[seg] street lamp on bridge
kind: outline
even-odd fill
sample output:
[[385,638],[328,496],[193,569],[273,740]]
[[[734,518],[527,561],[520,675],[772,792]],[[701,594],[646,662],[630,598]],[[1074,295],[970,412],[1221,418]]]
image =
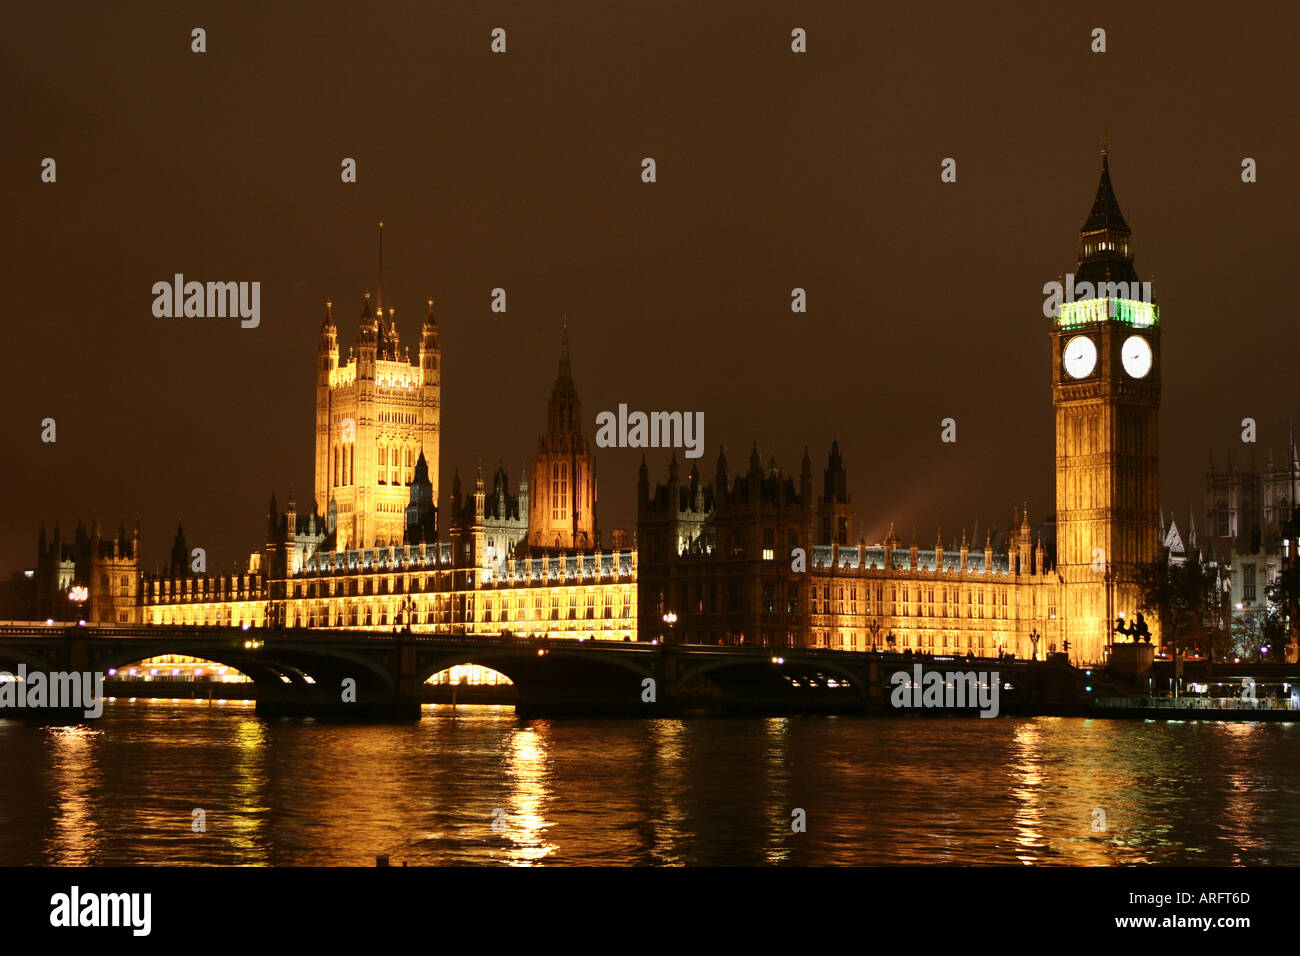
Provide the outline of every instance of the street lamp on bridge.
[[78,623],[85,623],[85,607],[89,597],[89,591],[87,586],[83,585],[75,585],[70,588],[67,596],[69,601],[73,604],[75,610],[74,613]]

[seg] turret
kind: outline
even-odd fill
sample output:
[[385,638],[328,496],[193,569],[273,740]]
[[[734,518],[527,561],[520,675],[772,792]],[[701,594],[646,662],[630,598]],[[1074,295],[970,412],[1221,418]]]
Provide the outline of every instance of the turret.
[[756,505],[761,499],[761,487],[763,475],[761,461],[757,448],[756,442],[754,442],[749,462],[749,467],[746,477],[750,501]]
[[648,506],[650,502],[650,497],[648,473],[648,468],[644,452],[642,458],[638,471],[638,513],[641,515]]
[[812,508],[812,467],[808,449],[806,445],[801,463],[800,478],[800,497],[802,506],[806,509]]
[[438,341],[439,330],[434,308],[434,299],[430,297],[427,301],[427,313],[422,330],[419,348],[419,362],[422,372],[422,383],[427,386],[435,386],[439,384],[439,371],[440,349]]
[[184,577],[190,572],[190,563],[189,552],[182,524],[178,520],[178,525],[172,548],[168,571],[168,577]]
[[1021,522],[1018,535],[1018,545],[1019,573],[1026,574],[1031,573],[1031,562],[1032,531],[1028,517],[1028,507],[1026,502],[1022,510]]
[[832,446],[828,459],[828,463],[824,473],[824,484],[823,497],[826,503],[847,503],[847,480],[842,458],[837,439],[832,441]]
[[358,379],[373,379],[375,375],[375,363],[377,359],[379,331],[379,321],[371,302],[371,293],[367,291],[364,295],[363,307],[359,320],[359,326],[355,349]]
[[321,329],[318,369],[318,385],[328,386],[331,372],[338,367],[339,353],[337,330],[332,314],[332,301],[327,299],[325,314]]
[[525,465],[521,465],[519,489],[518,494],[519,514],[526,519],[529,515],[530,501],[530,488],[528,478],[528,472]]
[[413,545],[422,543],[431,544],[437,542],[437,510],[434,504],[433,492],[426,458],[421,451],[415,466],[413,479],[411,483],[406,515],[405,545]]

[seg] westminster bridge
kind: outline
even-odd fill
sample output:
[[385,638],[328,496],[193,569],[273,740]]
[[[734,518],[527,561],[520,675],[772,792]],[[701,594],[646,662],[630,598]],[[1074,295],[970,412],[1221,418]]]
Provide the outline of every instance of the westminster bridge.
[[1084,710],[1102,675],[1073,667],[1059,658],[1051,662],[1018,659],[913,655],[907,653],[512,637],[489,637],[385,631],[164,626],[76,626],[34,625],[0,626],[0,669],[105,673],[162,655],[179,655],[217,662],[250,677],[259,714],[329,717],[418,718],[422,686],[431,676],[456,665],[475,664],[500,672],[511,680],[517,691],[516,711],[523,717],[587,714],[662,716],[696,711],[738,714],[883,713],[890,711],[891,677],[898,672],[999,674],[999,713],[1076,713]]

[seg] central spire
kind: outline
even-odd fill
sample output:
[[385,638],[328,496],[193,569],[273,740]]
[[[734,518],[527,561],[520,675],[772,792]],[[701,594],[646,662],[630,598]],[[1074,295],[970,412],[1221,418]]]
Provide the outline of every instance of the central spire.
[[1129,233],[1129,228],[1122,215],[1110,178],[1108,163],[1108,147],[1104,145],[1101,152],[1102,166],[1098,191],[1091,211],[1081,230],[1085,233],[1106,228]]
[[572,372],[569,341],[567,330],[567,315],[563,319],[561,349],[557,378],[557,383],[572,383]]
[[1131,232],[1120,209],[1110,177],[1107,144],[1103,141],[1100,180],[1092,208],[1080,231],[1080,251],[1075,281],[1096,283],[1109,282],[1138,282],[1138,277],[1133,265],[1133,258],[1130,241]]
[[548,434],[554,437],[570,435],[580,437],[580,403],[575,383],[573,378],[566,318],[562,330],[561,350],[557,375],[548,405]]

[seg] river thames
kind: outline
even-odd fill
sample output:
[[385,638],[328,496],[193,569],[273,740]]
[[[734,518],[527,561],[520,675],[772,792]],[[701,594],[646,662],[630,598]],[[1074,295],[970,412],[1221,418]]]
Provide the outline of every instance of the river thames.
[[1300,727],[1288,724],[1164,723],[1076,719],[756,718],[518,720],[510,707],[425,706],[423,721],[406,725],[345,725],[256,718],[251,703],[121,700],[108,703],[104,719],[68,729],[0,721],[0,865],[373,865],[380,854],[396,865],[483,865],[1300,864]]

